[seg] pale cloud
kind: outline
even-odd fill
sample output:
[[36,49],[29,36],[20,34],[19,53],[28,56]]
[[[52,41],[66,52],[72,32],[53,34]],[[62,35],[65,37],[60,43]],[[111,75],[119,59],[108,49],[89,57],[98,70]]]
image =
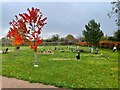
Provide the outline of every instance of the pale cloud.
[[33,0],[35,1],[31,0],[18,0],[20,1],[16,0],[0,0],[0,2],[111,2],[111,0]]
[[6,35],[8,31],[10,26],[9,23],[13,18],[14,20],[14,16],[27,11],[26,8],[36,7],[41,9],[45,17],[46,15],[47,17],[47,24],[44,26],[41,37],[44,38],[48,38],[52,36],[52,34],[58,34],[62,37],[64,37],[69,34],[71,34],[75,36],[75,37],[79,35],[79,34],[81,35],[85,25],[86,24],[92,19],[94,19],[100,22],[102,31],[107,35],[113,35],[114,30],[116,30],[117,26],[116,28],[115,21],[114,23],[115,18],[108,18],[107,14],[111,9],[112,8],[110,3],[103,2],[101,3],[95,2],[87,3],[89,2],[79,3],[61,2],[63,3],[57,2],[48,2],[44,3],[38,2],[37,3],[33,2],[23,2],[19,3],[13,2],[6,2],[8,3],[3,3],[2,12],[2,25],[3,29],[2,30],[3,34],[1,35]]
[[51,36],[57,34],[61,37],[65,37],[65,34],[60,32],[45,32],[47,33],[42,32],[41,35],[42,38],[43,36],[45,40],[46,39],[53,37]]

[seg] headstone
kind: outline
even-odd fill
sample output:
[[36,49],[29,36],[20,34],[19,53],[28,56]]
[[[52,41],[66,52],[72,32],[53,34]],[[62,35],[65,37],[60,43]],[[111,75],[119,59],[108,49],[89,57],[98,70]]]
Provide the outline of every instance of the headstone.
[[118,49],[116,47],[113,47],[113,52],[114,52]]
[[66,46],[68,47],[69,50],[70,48],[70,46]]
[[6,54],[8,52],[8,48],[7,47],[4,51],[3,49],[3,53]]
[[59,51],[64,52],[64,50],[62,49]]
[[69,52],[67,49],[66,52]]
[[80,52],[78,50],[78,53],[76,55],[76,60],[79,60],[80,58]]
[[98,48],[96,48],[96,50],[95,54],[98,54]]
[[75,47],[78,49],[79,49],[79,46]]
[[75,53],[77,50],[77,48],[75,48],[74,51]]
[[91,48],[88,48],[88,50],[91,54]]
[[17,48],[16,46],[16,49],[20,49],[19,45]]
[[71,52],[73,52],[73,48],[71,46],[70,51]]
[[48,53],[52,53],[52,50],[48,49]]
[[41,53],[45,52],[45,49],[43,49],[42,48]]
[[34,67],[38,67],[38,65],[34,65]]
[[91,47],[91,53],[93,53],[93,47]]
[[54,50],[58,50],[57,49],[56,45]]

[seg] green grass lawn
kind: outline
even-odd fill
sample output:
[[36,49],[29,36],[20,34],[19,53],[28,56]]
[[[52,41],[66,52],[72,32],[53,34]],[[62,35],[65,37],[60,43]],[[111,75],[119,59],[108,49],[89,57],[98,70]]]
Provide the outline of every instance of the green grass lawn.
[[[104,54],[102,56],[99,54],[85,53],[81,53],[81,60],[75,60],[75,57],[76,53],[70,52],[62,52],[62,53],[58,50],[54,51],[54,54],[45,55],[43,54],[38,54],[39,67],[33,67],[33,65],[34,55],[33,50],[28,47],[21,47],[17,55],[16,55],[14,51],[14,47],[9,47],[10,51],[8,54],[2,54],[2,74],[3,76],[12,77],[19,79],[25,80],[31,82],[35,82],[52,85],[55,86],[65,88],[117,88],[118,86],[118,61],[117,63],[118,58],[118,54],[117,52],[113,53],[112,50],[108,49],[99,49],[99,52]],[[43,48],[47,49],[50,48],[54,48],[54,46],[41,46],[38,48],[38,52]],[[60,48],[63,48],[67,50],[67,46],[60,46]],[[80,47],[87,50],[89,48],[85,47]],[[109,59],[108,57],[109,55]]]

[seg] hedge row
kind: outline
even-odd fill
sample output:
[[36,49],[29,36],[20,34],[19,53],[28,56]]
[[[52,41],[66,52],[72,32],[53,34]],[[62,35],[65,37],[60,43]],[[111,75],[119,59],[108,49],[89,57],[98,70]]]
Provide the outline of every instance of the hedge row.
[[[98,45],[98,47],[107,48],[113,48],[115,45],[119,50],[120,48],[120,42],[116,42],[108,41],[101,41]],[[80,46],[92,46],[92,45],[86,42],[77,42],[76,44]]]

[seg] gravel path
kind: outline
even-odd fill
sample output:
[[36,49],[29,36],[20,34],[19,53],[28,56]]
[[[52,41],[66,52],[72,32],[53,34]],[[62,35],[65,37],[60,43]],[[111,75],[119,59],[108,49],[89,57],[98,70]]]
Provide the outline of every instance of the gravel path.
[[[1,78],[2,77],[2,88],[56,88],[56,87],[48,85],[41,84],[37,83],[30,83],[27,81],[19,80],[14,78],[10,78],[4,77],[5,76],[0,76],[0,80]],[[0,84],[1,86],[1,81]]]

